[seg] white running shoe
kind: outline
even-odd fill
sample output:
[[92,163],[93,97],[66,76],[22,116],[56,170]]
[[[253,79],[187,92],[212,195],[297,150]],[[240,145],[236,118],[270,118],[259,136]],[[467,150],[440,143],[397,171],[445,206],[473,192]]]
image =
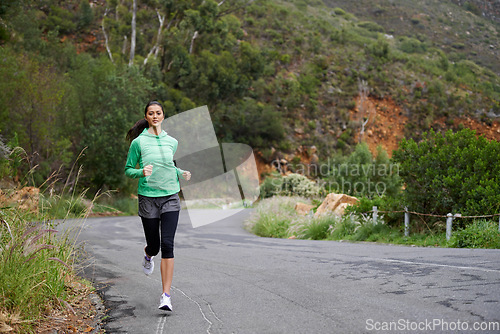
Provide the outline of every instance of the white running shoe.
[[151,256],[149,260],[147,260],[147,256],[148,255],[144,254],[143,261],[143,268],[144,274],[149,275],[150,275],[153,273],[154,267],[154,262],[153,260],[154,256]]
[[163,293],[160,300],[160,304],[158,308],[162,310],[168,311],[172,311],[172,308],[171,297],[166,295],[167,294]]

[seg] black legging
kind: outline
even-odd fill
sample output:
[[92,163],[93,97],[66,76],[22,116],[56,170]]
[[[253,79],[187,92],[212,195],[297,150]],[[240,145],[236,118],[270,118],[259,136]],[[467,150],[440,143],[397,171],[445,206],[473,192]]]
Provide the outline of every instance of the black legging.
[[[174,258],[174,238],[178,223],[179,211],[161,213],[160,219],[154,218],[145,218],[141,217],[147,244],[145,251],[148,256],[155,256],[159,253],[161,245],[161,258]],[[161,231],[161,241],[160,238],[160,229]]]

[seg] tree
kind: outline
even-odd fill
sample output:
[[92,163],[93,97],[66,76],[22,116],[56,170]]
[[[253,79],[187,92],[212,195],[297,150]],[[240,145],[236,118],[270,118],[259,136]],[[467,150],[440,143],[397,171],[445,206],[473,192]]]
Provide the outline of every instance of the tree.
[[[94,71],[91,86],[95,87],[96,93],[95,99],[84,113],[83,124],[84,130],[81,145],[87,148],[85,157],[82,161],[84,165],[84,170],[86,175],[85,180],[97,189],[116,189],[125,185],[124,168],[129,143],[125,139],[126,132],[134,123],[143,117],[144,106],[149,99],[152,86],[150,81],[145,78],[133,67],[110,67],[105,64],[99,64]],[[82,105],[88,101],[81,101]]]

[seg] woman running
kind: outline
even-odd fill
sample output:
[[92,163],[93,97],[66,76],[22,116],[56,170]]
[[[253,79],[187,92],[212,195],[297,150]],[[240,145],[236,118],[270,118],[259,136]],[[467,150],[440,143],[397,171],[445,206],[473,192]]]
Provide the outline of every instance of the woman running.
[[[163,291],[160,302],[159,309],[172,311],[172,305],[170,291],[173,277],[174,263],[174,238],[178,223],[180,208],[180,200],[178,194],[180,190],[179,176],[186,180],[191,179],[191,173],[176,167],[173,160],[178,145],[178,141],[162,130],[161,125],[164,118],[163,106],[158,101],[151,101],[145,106],[144,119],[139,120],[128,132],[126,138],[131,142],[125,168],[125,175],[131,178],[139,178],[138,187],[138,201],[139,205],[138,214],[141,218],[146,240],[146,246],[144,250],[143,270],[146,275],[151,275],[154,269],[154,263],[153,258],[161,251],[161,261],[160,268]],[[139,168],[135,167],[139,164]]]

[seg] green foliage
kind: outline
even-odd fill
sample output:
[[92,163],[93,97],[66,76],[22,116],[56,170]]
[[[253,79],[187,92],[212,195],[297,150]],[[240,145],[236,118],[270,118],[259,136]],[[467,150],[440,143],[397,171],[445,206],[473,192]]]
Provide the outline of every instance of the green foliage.
[[261,199],[272,197],[279,194],[281,190],[283,182],[283,180],[282,176],[278,173],[275,173],[269,176],[268,176],[264,179],[260,185],[260,198],[263,198]]
[[383,149],[379,148],[374,160],[368,146],[365,142],[357,145],[353,153],[346,158],[334,158],[331,160],[332,164],[327,175],[323,176],[325,183],[325,188],[327,192],[343,193],[348,195],[371,198],[385,196],[395,196],[399,194],[401,186],[401,182],[399,176],[399,166],[391,162]]
[[[124,139],[126,132],[135,122],[144,117],[144,105],[148,98],[151,87],[151,83],[134,68],[118,70],[114,68],[103,67],[93,79],[94,85],[88,88],[98,89],[96,99],[97,104],[91,110],[92,104],[87,104],[83,116],[83,127],[87,130],[82,132],[82,146],[88,147],[85,158],[83,162],[86,167],[85,172],[91,175],[90,182],[99,188],[115,189],[124,185],[125,178],[123,170],[124,166],[124,159],[128,151],[129,144]],[[86,102],[82,101],[81,106]]]
[[336,15],[342,15],[340,16],[346,15],[346,12],[342,9],[337,7],[333,9],[333,10]]
[[427,44],[423,43],[417,39],[410,37],[401,37],[400,42],[399,49],[404,52],[409,53],[423,53],[427,51]]
[[313,198],[319,196],[321,193],[321,189],[315,182],[300,174],[292,174],[294,173],[283,176],[276,174],[266,177],[260,186],[260,194],[261,198],[266,198],[274,196],[297,196],[307,198]]
[[283,120],[280,114],[269,106],[250,98],[248,98],[233,106],[229,106],[225,109],[215,115],[220,123],[226,124],[231,130],[220,134],[228,141],[233,140],[248,144],[255,148],[262,147],[271,144],[277,145],[283,139],[284,135]]
[[2,319],[18,333],[30,333],[36,331],[36,327],[44,317],[54,309],[59,309],[66,303],[71,303],[75,291],[67,288],[76,277],[73,267],[76,255],[74,240],[54,229],[54,216],[39,212],[29,212],[4,202],[0,204],[0,251],[0,290],[2,294],[0,301],[0,307],[4,316],[13,315]]
[[498,222],[483,220],[479,220],[473,222],[473,223],[462,229],[453,233],[448,245],[451,247],[462,248],[487,248],[500,249],[500,233],[498,225]]
[[295,237],[300,239],[323,240],[346,240],[380,242],[398,244],[426,246],[446,246],[445,234],[412,234],[408,237],[404,237],[400,228],[386,225],[384,216],[380,216],[375,225],[370,217],[365,215],[347,214],[341,217],[331,214],[324,214],[317,217],[307,215],[303,216],[298,214],[294,209],[296,203],[311,203],[305,198],[276,196],[271,198],[264,199],[259,202],[249,219],[245,224],[246,228],[259,236],[284,238]]
[[303,220],[298,222],[294,225],[289,228],[290,234],[296,235],[295,236],[300,239],[317,240],[322,240],[331,239],[331,231],[333,227],[337,222],[340,219],[336,216],[324,215],[318,218],[308,217],[304,217]]
[[306,176],[299,174],[290,174],[283,177],[283,181],[281,186],[281,190],[280,194],[287,196],[297,196],[309,198],[316,197],[320,194],[321,190],[319,186],[317,186],[315,182],[310,180]]
[[499,213],[500,207],[500,171],[498,163],[500,159],[500,143],[496,141],[489,141],[481,136],[477,137],[474,131],[467,129],[454,133],[448,130],[445,134],[437,133],[432,130],[428,133],[424,134],[422,140],[418,143],[411,139],[402,141],[398,150],[394,152],[393,159],[400,164],[400,175],[405,184],[404,199],[406,204],[412,211],[445,215],[449,213],[460,213],[464,215],[483,215]]
[[296,214],[294,209],[295,205],[298,201],[303,202],[307,202],[307,200],[296,197],[273,197],[261,202],[256,208],[254,213],[246,225],[248,229],[257,235],[263,237],[268,237],[285,238],[289,236],[288,230],[293,218]]
[[94,15],[91,7],[88,0],[81,0],[79,8],[78,17],[78,28],[81,29],[88,27],[93,21],[94,19]]
[[[141,116],[143,106],[151,97],[163,101],[168,117],[205,103],[211,110],[217,135],[225,141],[244,142],[259,150],[274,148],[283,151],[293,149],[301,141],[316,145],[323,159],[337,150],[352,153],[356,130],[350,119],[349,110],[355,107],[354,96],[358,95],[358,78],[368,81],[372,97],[395,96],[402,109],[408,111],[417,134],[437,117],[445,116],[452,120],[457,113],[468,115],[480,110],[496,112],[500,111],[500,82],[497,75],[466,59],[466,49],[457,49],[451,54],[437,52],[428,36],[414,31],[395,41],[380,34],[384,31],[392,32],[384,22],[367,18],[356,19],[351,13],[354,3],[338,3],[339,8],[327,9],[318,1],[275,2],[267,0],[258,0],[248,4],[242,0],[228,1],[138,1],[136,55],[133,66],[129,67],[132,1],[109,0],[102,6],[91,6],[88,0],[56,1],[38,1],[3,1],[0,5],[0,92],[0,133],[8,143],[17,134],[18,142],[38,169],[32,178],[37,185],[62,165],[62,172],[67,174],[69,162],[86,147],[85,185],[100,188],[132,189],[132,184],[123,178],[122,167],[127,145],[122,138],[131,125]],[[300,139],[285,133],[296,120],[312,126]],[[370,11],[383,17],[389,12],[384,3],[377,1]],[[407,89],[417,81],[425,84],[421,90]],[[418,28],[422,28],[430,18],[420,18]],[[104,48],[104,33],[113,60]],[[460,46],[461,41],[453,39],[448,44]],[[158,36],[159,18],[165,20]],[[477,21],[477,26],[488,27],[483,21]],[[340,133],[340,138],[325,134]],[[98,40],[90,41],[90,36],[97,36]],[[496,37],[490,36],[493,45]]]
[[377,32],[384,32],[384,28],[378,24],[374,22],[370,21],[363,21],[358,23],[358,26],[362,28],[366,29],[370,31]]
[[46,29],[58,32],[62,34],[67,34],[75,31],[77,27],[74,13],[73,13],[66,9],[55,5],[52,5],[50,9],[48,16],[44,23]]
[[361,215],[372,215],[372,209],[376,206],[378,211],[384,211],[389,212],[384,214],[384,220],[388,226],[399,227],[404,223],[404,214],[399,211],[404,210],[399,196],[383,196],[381,197],[377,197],[371,198],[363,197],[359,198],[359,202],[353,205],[349,206],[345,209],[346,214]]

